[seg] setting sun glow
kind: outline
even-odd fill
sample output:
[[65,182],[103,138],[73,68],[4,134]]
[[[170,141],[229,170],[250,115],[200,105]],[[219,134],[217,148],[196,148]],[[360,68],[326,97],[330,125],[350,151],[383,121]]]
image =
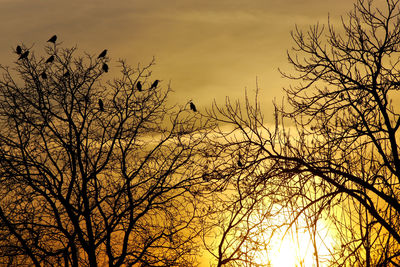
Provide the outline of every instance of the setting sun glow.
[[[317,225],[317,229],[315,239],[315,247],[313,244],[312,232],[305,226],[307,225],[303,218],[300,218],[296,226],[294,224],[290,229],[283,227],[274,233],[271,240],[267,241],[269,237],[265,236],[263,237],[265,241],[265,248],[256,255],[256,261],[259,266],[284,267],[304,266],[311,267],[315,266],[328,266],[329,255],[334,243],[333,239],[327,227],[321,221]],[[315,248],[317,249],[318,261],[318,265],[317,265],[316,260]],[[282,222],[282,218],[280,218],[278,223]]]

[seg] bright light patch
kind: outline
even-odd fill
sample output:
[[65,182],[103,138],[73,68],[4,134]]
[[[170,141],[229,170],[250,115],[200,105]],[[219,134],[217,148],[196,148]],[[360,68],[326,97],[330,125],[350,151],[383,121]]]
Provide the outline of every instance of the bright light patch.
[[[317,224],[315,239],[310,232],[304,219],[299,218],[297,224],[297,232],[296,230],[296,226],[292,226],[285,234],[286,228],[282,227],[280,230],[275,232],[271,240],[268,243],[269,234],[262,237],[265,239],[265,249],[263,249],[255,255],[255,262],[260,266],[283,267],[298,267],[302,266],[307,267],[319,266],[322,267],[329,266],[330,251],[334,245],[333,239],[329,233],[328,226],[327,228],[321,220]],[[318,266],[316,260],[317,260],[315,248],[317,249],[318,261]],[[278,223],[282,223],[282,218],[277,222]],[[315,240],[315,245],[313,245],[313,239]]]

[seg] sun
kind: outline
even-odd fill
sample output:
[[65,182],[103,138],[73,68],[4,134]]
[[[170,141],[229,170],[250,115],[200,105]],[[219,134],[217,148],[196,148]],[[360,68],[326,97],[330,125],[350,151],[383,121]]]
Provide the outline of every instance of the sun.
[[314,249],[312,243],[311,237],[307,232],[299,233],[293,233],[291,230],[290,233],[286,233],[286,235],[281,234],[281,236],[274,237],[277,241],[272,242],[272,246],[269,252],[270,261],[270,265],[273,266],[291,267],[296,266],[313,266],[315,262]]
[[[259,266],[282,267],[310,267],[317,266],[322,267],[329,266],[329,256],[334,244],[333,239],[326,223],[321,219],[313,229],[309,229],[304,219],[299,218],[296,224],[289,228],[282,227],[271,236],[266,234],[263,238],[266,244],[265,249],[259,251],[255,256],[255,261]],[[312,233],[315,233],[314,238]],[[317,263],[317,257],[318,259],[318,266]]]

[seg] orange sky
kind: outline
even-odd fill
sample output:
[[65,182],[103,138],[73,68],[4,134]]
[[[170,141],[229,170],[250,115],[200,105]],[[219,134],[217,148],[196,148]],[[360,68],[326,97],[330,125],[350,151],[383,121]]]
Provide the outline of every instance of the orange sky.
[[[250,91],[255,88],[256,77],[258,77],[265,112],[271,115],[272,107],[271,101],[275,97],[281,99],[283,86],[289,84],[288,80],[282,79],[277,67],[289,70],[286,61],[286,50],[292,46],[290,31],[296,24],[302,27],[319,22],[325,23],[329,12],[334,22],[351,9],[353,2],[348,0],[323,1],[319,0],[179,0],[170,1],[166,0],[70,0],[66,1],[44,0],[0,0],[0,32],[2,37],[0,44],[0,62],[4,65],[11,65],[16,55],[11,53],[12,47],[22,42],[28,46],[34,45],[37,54],[43,50],[43,46],[50,36],[57,34],[64,46],[77,45],[80,51],[87,51],[95,55],[107,47],[109,55],[112,60],[123,58],[133,65],[140,63],[148,63],[154,55],[157,64],[153,69],[154,78],[161,79],[164,84],[170,81],[175,93],[171,99],[184,105],[192,98],[200,110],[208,106],[215,99],[221,103],[227,95],[235,98],[242,97],[246,86]],[[116,65],[113,61],[110,68]]]

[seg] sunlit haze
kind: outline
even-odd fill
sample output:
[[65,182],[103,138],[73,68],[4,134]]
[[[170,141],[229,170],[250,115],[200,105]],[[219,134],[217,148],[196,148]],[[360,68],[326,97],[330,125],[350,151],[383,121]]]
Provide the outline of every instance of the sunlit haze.
[[3,21],[0,25],[2,40],[0,47],[1,64],[9,65],[13,60],[12,48],[21,43],[29,47],[33,46],[40,52],[48,37],[57,34],[64,47],[77,45],[80,51],[96,54],[105,48],[109,49],[109,56],[115,62],[110,64],[110,73],[116,66],[115,60],[126,59],[129,64],[135,65],[139,63],[146,64],[155,56],[156,65],[153,69],[153,75],[161,80],[164,85],[170,83],[175,93],[170,100],[184,105],[191,98],[201,110],[207,107],[214,99],[221,103],[226,95],[235,98],[243,97],[244,89],[254,91],[258,79],[263,107],[267,115],[271,114],[272,102],[275,97],[279,102],[282,97],[282,87],[288,85],[289,81],[282,79],[278,69],[292,71],[287,64],[286,52],[293,44],[289,33],[295,26],[306,27],[319,21],[326,24],[328,13],[335,22],[353,6],[352,1],[339,0],[334,2],[313,0],[303,1],[288,0],[282,1],[238,1],[196,1],[190,0],[166,1],[159,0],[153,1],[136,0],[130,1],[51,1],[1,0],[1,16]]

